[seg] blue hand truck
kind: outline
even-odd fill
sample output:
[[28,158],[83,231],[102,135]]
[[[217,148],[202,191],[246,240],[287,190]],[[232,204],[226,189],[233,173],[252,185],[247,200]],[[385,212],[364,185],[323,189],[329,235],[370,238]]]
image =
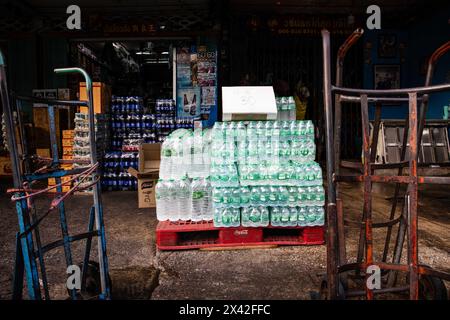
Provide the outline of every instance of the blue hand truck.
[[[86,240],[83,261],[79,267],[81,271],[81,286],[67,289],[72,300],[89,298],[110,299],[111,291],[111,281],[109,276],[100,182],[96,148],[92,85],[89,75],[82,68],[65,68],[53,70],[57,74],[80,73],[86,81],[87,101],[71,101],[53,100],[9,95],[7,85],[4,57],[0,50],[0,96],[5,116],[7,139],[10,154],[14,188],[9,190],[15,203],[19,225],[19,231],[16,235],[16,251],[12,299],[23,299],[24,278],[25,278],[29,299],[35,300],[50,299],[44,254],[49,251],[62,246],[64,250],[66,267],[73,266],[71,242]],[[90,160],[86,167],[64,170],[59,166],[64,163],[71,163],[71,160],[59,160],[55,121],[55,109],[62,106],[68,107],[86,106],[89,111],[89,128]],[[33,103],[33,107],[46,107],[48,112],[51,149],[52,158],[43,158],[29,154],[25,137],[25,130],[22,124],[21,111],[23,102]],[[69,234],[64,200],[75,192],[92,187],[93,204],[90,210],[87,232],[74,235]],[[56,211],[59,216],[62,239],[43,245],[39,232],[39,224],[47,216]],[[50,208],[42,214],[38,215],[33,199],[41,195],[53,196]],[[98,239],[98,262],[90,261],[90,256],[93,236]],[[57,184],[42,190],[34,187],[39,182],[53,177]],[[92,277],[95,288],[87,288],[87,276]],[[62,186],[74,181],[74,186],[64,193]],[[73,176],[69,181],[61,182],[63,176]],[[80,184],[87,179],[92,179],[90,183]],[[43,164],[38,170],[31,169]],[[11,105],[10,100],[17,102]]]

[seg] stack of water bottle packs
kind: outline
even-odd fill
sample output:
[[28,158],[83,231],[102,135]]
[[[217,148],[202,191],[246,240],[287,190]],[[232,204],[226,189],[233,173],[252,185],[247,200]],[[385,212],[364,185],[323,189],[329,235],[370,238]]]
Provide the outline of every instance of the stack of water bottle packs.
[[157,216],[158,220],[183,221],[211,221],[213,212],[211,195],[212,191],[209,177],[210,159],[211,129],[197,129],[193,130],[183,129],[177,129],[168,136],[161,146],[161,160],[159,173],[160,177],[156,186],[156,196]]
[[286,120],[282,121],[253,121],[216,123],[212,131],[210,180],[213,188],[212,194],[214,213],[214,225],[218,227],[236,227],[241,225],[247,227],[268,226],[269,222],[273,226],[315,226],[324,224],[324,193],[321,167],[315,162],[314,126],[311,121],[301,121]]
[[[73,159],[74,161],[73,168],[86,167],[90,165],[91,156],[90,151],[89,120],[89,114],[85,113],[76,113],[74,119],[75,125],[73,143]],[[102,156],[105,152],[106,148],[109,144],[109,119],[108,115],[100,114],[95,114],[94,118],[95,134],[96,147],[97,153],[96,157],[101,163]],[[92,178],[90,179],[84,179],[80,186],[81,188],[91,184],[95,180]],[[92,192],[92,187],[84,190],[82,192]]]

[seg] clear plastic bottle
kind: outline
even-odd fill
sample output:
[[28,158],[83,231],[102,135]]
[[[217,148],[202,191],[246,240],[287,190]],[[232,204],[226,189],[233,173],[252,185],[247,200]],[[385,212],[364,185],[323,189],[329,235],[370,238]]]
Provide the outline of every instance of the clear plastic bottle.
[[281,207],[281,214],[280,221],[282,226],[288,226],[290,221],[290,212],[288,207],[282,206],[284,207]]
[[156,209],[157,219],[160,221],[164,221],[169,219],[168,212],[168,206],[171,201],[172,200],[168,198],[168,192],[166,183],[161,179],[159,179],[156,185],[155,189],[156,205]]
[[298,211],[296,207],[289,207],[289,226],[297,226],[298,215]]
[[181,181],[179,182],[178,186],[178,190],[179,214],[180,220],[184,220],[185,221],[190,220],[192,219],[191,212],[191,194],[190,185],[186,177],[183,177]]
[[291,186],[287,188],[289,193],[287,205],[290,207],[294,207],[297,206],[298,200],[297,198],[298,194],[298,190],[296,187],[292,186]]
[[161,179],[171,179],[172,177],[171,168],[172,170],[172,158],[173,150],[172,139],[168,138],[162,143],[161,150],[161,159],[160,166],[159,175]]
[[262,207],[259,207],[260,217],[261,215],[260,224],[259,226],[263,227],[267,227],[269,224],[270,220],[269,215],[269,211],[268,207],[264,206],[260,206]]
[[278,201],[279,205],[284,206],[286,206],[288,202],[289,195],[287,187],[283,186],[280,186],[278,192]]
[[317,219],[316,212],[316,207],[312,206],[308,206],[306,212],[306,225],[309,226],[315,226],[316,224],[316,217]]
[[205,203],[206,192],[205,187],[200,178],[194,178],[191,184],[191,219],[189,220],[196,221],[201,221],[203,218],[203,212],[205,207]]
[[177,221],[181,218],[180,217],[179,213],[180,209],[178,198],[178,184],[174,179],[170,179],[167,183],[167,192],[168,196],[171,201],[170,212],[168,212],[168,219],[171,221]]
[[290,108],[289,116],[289,120],[293,121],[296,120],[296,106],[294,97],[290,96],[289,99],[289,104]]
[[203,205],[205,205],[204,206],[202,214],[202,220],[209,221],[213,219],[213,208],[212,193],[212,189],[209,178],[204,178],[203,180],[205,191],[205,197]]
[[302,206],[298,207],[297,225],[300,226],[306,226],[306,217],[307,211],[305,206]]
[[281,224],[281,216],[280,207],[276,206],[270,208],[270,217],[271,225],[274,226],[280,226]]
[[240,188],[240,203],[241,207],[248,207],[250,204],[250,190],[248,187],[244,186],[243,186],[241,187]]
[[324,224],[325,214],[324,207],[319,206],[317,207],[316,208],[316,225],[321,226],[325,225]]
[[260,194],[259,187],[256,186],[252,186],[250,190],[250,205],[253,206],[258,206],[260,203]]

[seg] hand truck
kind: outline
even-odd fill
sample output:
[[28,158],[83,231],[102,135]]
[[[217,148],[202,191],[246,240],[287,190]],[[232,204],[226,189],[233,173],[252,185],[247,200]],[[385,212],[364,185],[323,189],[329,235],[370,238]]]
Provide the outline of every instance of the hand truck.
[[[450,49],[450,41],[435,51],[429,61],[425,86],[416,88],[381,90],[373,90],[346,88],[342,86],[343,62],[347,51],[362,35],[362,30],[358,29],[346,40],[339,50],[335,85],[331,84],[330,55],[330,36],[327,30],[322,30],[323,52],[325,125],[326,129],[327,185],[327,275],[321,284],[321,297],[328,299],[341,299],[365,296],[369,301],[377,294],[403,292],[409,292],[409,299],[447,299],[446,287],[441,279],[450,280],[450,273],[435,270],[418,262],[418,184],[450,184],[450,177],[432,177],[418,176],[417,170],[419,152],[428,104],[429,94],[450,90],[450,84],[431,85],[434,68],[439,58]],[[374,164],[382,107],[384,102],[408,102],[409,110],[406,119],[400,163],[386,164]],[[362,175],[344,175],[340,173],[341,102],[360,103],[363,141]],[[356,263],[348,263],[345,248],[343,205],[338,193],[339,182],[362,182],[364,187],[362,221],[353,223],[360,231]],[[395,190],[389,220],[375,223],[372,219],[372,183],[395,183]],[[385,243],[381,261],[374,261],[373,228],[387,228]],[[378,266],[382,271],[382,288],[373,289],[366,285],[369,275],[365,272],[369,266]],[[387,260],[392,230],[395,225],[399,225],[391,263]],[[397,199],[402,184],[407,186],[401,214],[396,218]],[[370,136],[368,109],[369,103],[375,103],[375,115],[372,142]],[[398,169],[397,175],[388,176],[374,174],[375,169]],[[397,285],[397,276],[399,272],[405,272],[407,277],[406,285]],[[407,236],[407,264],[401,264],[402,249]],[[349,277],[362,289],[349,290]],[[333,119],[332,99],[335,94],[334,124]],[[403,175],[403,168],[408,168],[408,175]],[[419,116],[416,104],[421,101]],[[410,159],[406,160],[406,150]]]
[[[65,101],[15,96],[16,105],[11,105],[7,87],[5,65],[2,53],[0,51],[0,95],[5,115],[8,144],[12,167],[14,188],[9,190],[16,205],[19,225],[19,231],[16,236],[16,248],[15,267],[13,283],[13,299],[22,299],[23,294],[24,274],[29,298],[33,300],[50,299],[44,254],[49,251],[62,246],[64,250],[66,266],[73,266],[71,243],[75,241],[86,239],[83,261],[81,265],[81,288],[67,289],[72,299],[88,298],[110,299],[110,280],[108,272],[108,261],[106,251],[106,243],[96,149],[93,105],[92,82],[88,74],[82,68],[65,68],[53,70],[58,74],[79,73],[85,78],[88,101]],[[73,163],[69,160],[59,160],[55,121],[55,109],[61,106],[87,106],[89,111],[89,125],[90,159],[86,167],[64,170],[59,167],[61,163]],[[27,143],[21,117],[22,102],[39,103],[32,107],[46,107],[48,114],[52,158],[42,158],[28,153]],[[75,235],[69,235],[64,200],[78,190],[82,190],[92,186],[93,204],[90,210],[87,232]],[[42,244],[39,229],[40,222],[47,216],[56,211],[59,215],[62,239],[46,244]],[[53,197],[50,207],[45,213],[38,215],[33,199],[41,194]],[[91,246],[93,237],[97,237],[98,243],[98,263],[90,261]],[[38,181],[46,180],[53,177],[57,184],[44,189],[38,189],[34,187]],[[92,275],[95,288],[86,288],[87,274]],[[62,192],[62,186],[73,182],[74,186],[67,192]],[[61,177],[72,176],[69,182],[61,182]],[[82,181],[92,178],[93,182],[81,186]],[[41,166],[37,171],[32,168],[37,164]],[[50,192],[55,188],[57,192]],[[42,294],[42,288],[44,292],[44,298]]]

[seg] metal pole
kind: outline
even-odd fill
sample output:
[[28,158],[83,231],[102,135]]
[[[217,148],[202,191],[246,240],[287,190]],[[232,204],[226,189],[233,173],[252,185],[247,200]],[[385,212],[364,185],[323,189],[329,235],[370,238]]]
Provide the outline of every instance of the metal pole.
[[417,95],[415,92],[409,94],[410,103],[409,104],[409,125],[410,129],[409,138],[409,148],[410,152],[409,167],[409,174],[411,181],[409,184],[408,204],[409,210],[408,235],[408,259],[410,278],[410,300],[418,300],[419,285],[418,284],[418,241],[417,237],[418,225],[418,216],[417,212],[418,202],[417,162],[418,147],[417,140]]
[[[100,274],[102,290],[102,294],[105,299],[110,299],[110,289],[108,275],[108,263],[106,251],[106,242],[103,218],[103,209],[100,192],[100,179],[93,186],[93,191],[94,205],[96,217],[95,221],[97,229],[99,233],[98,240],[98,255],[100,270]],[[86,92],[88,100],[87,102],[89,113],[89,133],[91,160],[91,165],[95,165],[97,162],[97,155],[95,133],[95,122],[94,120],[95,116],[93,102],[92,82],[90,77],[85,70],[78,68],[63,68],[61,69],[55,69],[54,72],[58,74],[73,73],[79,73],[83,75],[86,83]],[[95,180],[99,174],[99,168],[96,168],[94,175]]]
[[336,230],[337,226],[336,219],[336,194],[335,183],[333,179],[334,175],[334,166],[333,133],[331,83],[330,50],[330,36],[328,30],[322,30],[323,56],[323,88],[324,102],[326,143],[327,189],[327,265],[328,287],[328,299],[336,299],[338,296],[338,283],[337,260],[337,247]]

